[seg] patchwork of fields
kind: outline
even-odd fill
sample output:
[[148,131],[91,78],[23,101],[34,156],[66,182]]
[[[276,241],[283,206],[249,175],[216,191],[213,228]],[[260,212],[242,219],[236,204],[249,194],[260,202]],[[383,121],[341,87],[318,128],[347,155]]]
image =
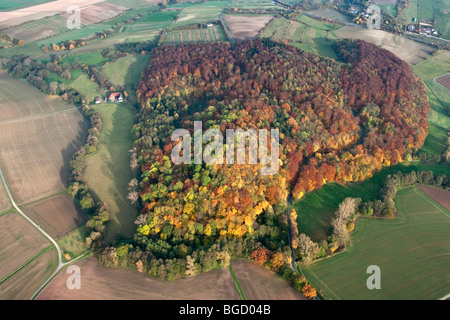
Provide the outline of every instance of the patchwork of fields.
[[[130,93],[129,104],[114,105],[104,104],[93,107],[101,114],[103,124],[98,150],[86,159],[85,175],[87,184],[96,198],[107,203],[111,218],[105,240],[112,241],[132,238],[136,230],[136,209],[127,198],[127,185],[134,175],[129,168],[129,151],[133,145],[131,131],[134,121],[134,91],[150,56],[131,55],[113,62],[103,57],[101,51],[121,43],[156,41],[164,34],[160,44],[171,45],[228,40],[219,20],[219,15],[232,4],[236,9],[283,9],[268,0],[209,1],[197,4],[185,2],[160,8],[157,0],[87,0],[75,1],[82,9],[82,29],[67,30],[67,3],[60,0],[6,0],[0,2],[0,32],[25,41],[24,46],[0,50],[0,58],[24,53],[44,62],[50,61],[50,54],[64,55],[61,64],[81,63],[97,66],[115,86],[123,86]],[[396,201],[400,214],[400,219],[388,221],[361,218],[352,237],[352,244],[348,251],[304,268],[304,272],[327,299],[436,299],[447,293],[450,279],[446,271],[449,264],[450,214],[448,210],[448,195],[441,189],[435,190],[425,187],[411,187],[399,191]],[[87,123],[76,106],[63,103],[59,97],[46,96],[22,80],[11,79],[6,73],[0,71],[0,164],[14,198],[28,215],[61,244],[61,248],[73,258],[86,250],[84,240],[88,233],[85,223],[87,219],[67,193],[68,167],[73,154],[86,140]],[[237,40],[253,38],[262,30],[261,37],[284,42],[311,53],[338,60],[333,44],[336,39],[362,39],[389,50],[411,65],[416,73],[426,84],[431,106],[429,136],[422,150],[432,155],[441,155],[445,149],[450,121],[445,110],[450,103],[450,53],[386,32],[323,22],[301,15],[291,21],[283,16],[227,14],[224,19]],[[39,294],[38,299],[186,299],[240,299],[239,293],[228,268],[219,269],[170,283],[150,278],[134,270],[104,268],[92,256],[79,262],[83,272],[83,290],[67,290],[66,275],[62,272]],[[28,299],[57,266],[56,251],[42,235],[13,210],[2,184],[0,184],[0,299]],[[388,168],[362,183],[345,185],[330,183],[293,204],[298,213],[300,233],[305,233],[316,241],[326,239],[329,234],[331,216],[344,197],[360,197],[367,201],[377,198],[385,176],[398,171],[427,170],[448,175],[448,170],[441,166],[415,162]],[[248,261],[237,260],[230,263],[245,299],[305,299],[302,295],[276,274]],[[444,31],[444,37],[449,37],[450,25],[443,9],[450,7],[449,0],[411,0],[411,6],[403,11],[401,19],[408,22],[417,15],[426,19],[435,19],[437,28]],[[96,96],[104,96],[107,92],[80,70],[72,71],[72,80],[63,79],[53,73],[45,80],[63,82],[93,101]],[[88,41],[86,46],[59,52],[43,53],[41,46],[87,37],[115,26],[115,31],[106,38]],[[366,267],[373,264],[380,265],[382,273],[382,290],[366,290]],[[322,8],[306,12],[312,15],[350,23],[350,17],[331,9]],[[398,15],[393,0],[377,0],[382,9],[393,15]],[[291,6],[299,1],[281,0]],[[206,23],[214,23],[213,27],[205,28]]]
[[222,27],[217,25],[212,26],[214,27],[193,29],[181,30],[173,30],[166,33],[161,43],[171,45],[197,43],[204,42],[227,41],[227,39]]
[[[438,299],[448,293],[450,275],[447,271],[450,264],[450,212],[445,209],[415,187],[409,187],[399,191],[395,202],[400,212],[399,218],[395,220],[379,220],[363,218],[358,221],[356,229],[352,236],[352,243],[349,249],[345,252],[306,267],[304,271],[310,281],[329,299]],[[381,290],[369,290],[366,286],[366,281],[369,276],[365,270],[371,265],[378,265],[381,270]]]

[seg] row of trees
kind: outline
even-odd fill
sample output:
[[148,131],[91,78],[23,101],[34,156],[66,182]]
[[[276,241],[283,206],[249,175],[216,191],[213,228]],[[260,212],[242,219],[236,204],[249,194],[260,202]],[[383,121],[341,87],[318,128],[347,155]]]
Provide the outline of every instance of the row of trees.
[[[450,190],[450,179],[445,175],[436,175],[431,171],[413,171],[408,173],[399,172],[386,178],[384,185],[380,193],[379,198],[373,201],[362,202],[360,198],[346,198],[339,206],[331,222],[332,230],[328,241],[324,241],[319,244],[312,241],[308,236],[301,234],[299,238],[300,242],[299,249],[295,250],[296,258],[305,263],[309,263],[314,260],[332,255],[335,252],[345,249],[350,238],[350,234],[354,229],[358,217],[376,217],[382,219],[391,219],[398,216],[398,212],[394,204],[394,200],[398,190],[405,187],[418,184],[423,185],[427,185]],[[320,249],[325,250],[325,252],[320,252]]]
[[53,81],[49,82],[48,79],[51,73],[54,73],[63,79],[71,80],[70,66],[66,65],[62,66],[53,62],[49,62],[45,64],[39,61],[34,60],[25,55],[17,55],[10,59],[4,58],[0,59],[0,68],[8,70],[11,76],[18,78],[22,78],[28,80],[26,81],[46,94],[62,96],[63,100],[69,103],[81,104],[85,98],[80,95],[77,91],[71,88],[62,81]]

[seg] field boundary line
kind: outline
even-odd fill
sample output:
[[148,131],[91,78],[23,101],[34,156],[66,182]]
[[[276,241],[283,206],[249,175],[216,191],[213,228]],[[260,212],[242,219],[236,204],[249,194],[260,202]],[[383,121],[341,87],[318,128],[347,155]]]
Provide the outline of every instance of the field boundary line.
[[33,257],[15,270],[13,271],[2,279],[0,279],[0,284],[1,284],[7,280],[19,271],[29,264],[48,251],[49,251],[55,247],[53,245],[49,245],[49,246],[40,251],[40,252]]
[[[338,300],[342,300],[339,296],[332,291],[324,282],[320,280],[318,276],[311,270],[307,268],[306,270],[306,272],[310,275],[306,277],[310,279],[312,274],[313,281],[317,281],[318,282],[329,291],[334,298]],[[328,297],[322,293],[321,294],[322,296],[326,298]]]
[[442,77],[449,76],[450,74],[450,72],[447,73],[442,75],[440,75],[438,76],[433,79],[434,83],[435,82],[441,87],[447,91],[449,91],[450,93],[450,90],[446,87],[437,81],[437,79]]
[[246,300],[244,294],[236,277],[232,268],[231,263],[229,266],[229,270],[232,277],[234,283],[239,295],[241,300]]
[[450,215],[446,214],[447,210],[443,207],[435,200],[422,191],[418,188],[416,187],[415,189],[418,194],[425,200],[426,200],[432,204],[437,210],[438,208],[439,213],[441,213],[446,217],[450,219]]
[[48,113],[44,113],[38,114],[22,117],[7,119],[0,121],[0,126],[28,121],[36,120],[45,118],[50,117],[54,115],[61,114],[72,111],[76,110],[80,110],[79,106],[67,109]]

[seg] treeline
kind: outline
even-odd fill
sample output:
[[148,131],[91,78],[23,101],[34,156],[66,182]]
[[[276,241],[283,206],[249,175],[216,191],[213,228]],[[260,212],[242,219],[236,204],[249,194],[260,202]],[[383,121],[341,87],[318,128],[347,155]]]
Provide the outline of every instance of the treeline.
[[[229,265],[231,259],[241,258],[252,259],[261,264],[269,263],[267,267],[277,272],[284,265],[290,262],[290,251],[287,232],[288,228],[285,213],[286,207],[280,204],[259,217],[254,231],[241,238],[228,238],[224,237],[217,240],[212,237],[201,238],[197,237],[189,241],[168,242],[160,237],[148,237],[138,233],[134,236],[134,244],[127,243],[116,246],[106,246],[96,249],[100,260],[105,266],[124,266],[136,268],[140,271],[156,277],[168,280],[173,280],[188,275],[193,275]],[[142,215],[136,220],[136,224],[142,226],[147,220],[146,216]],[[257,255],[261,250],[265,251],[269,258],[267,262]]]
[[[86,144],[83,146],[74,154],[73,159],[70,163],[70,181],[68,191],[80,206],[81,210],[91,217],[87,224],[90,234],[86,239],[86,244],[88,248],[99,246],[103,238],[106,224],[109,220],[109,215],[107,207],[105,203],[96,202],[92,194],[86,185],[82,174],[84,166],[84,157],[96,151],[98,144],[98,137],[102,125],[100,114],[94,111],[88,105],[83,105],[81,109],[82,113],[90,122]],[[59,95],[68,103],[82,104],[84,102],[79,93],[73,89],[68,89],[64,83],[51,82],[48,86],[44,79],[48,77],[48,72],[53,72],[61,76],[66,72],[70,69],[64,69],[59,65],[52,62],[45,64],[41,62],[33,60],[29,56],[20,55],[9,59],[0,59],[0,69],[7,69],[11,76],[18,78],[26,78],[28,83],[36,87],[46,94]]]
[[114,33],[118,26],[116,25],[112,27],[100,32],[96,32],[89,36],[78,39],[70,40],[63,41],[58,43],[54,43],[50,45],[42,45],[41,50],[46,53],[53,51],[57,51],[72,50],[78,47],[85,46],[87,41],[97,39],[101,39],[105,38]]
[[45,80],[49,77],[50,73],[54,73],[63,79],[71,80],[70,66],[67,65],[63,67],[60,65],[53,62],[49,62],[45,64],[39,61],[34,60],[25,55],[17,55],[10,59],[0,59],[0,68],[8,70],[9,74],[13,77],[22,79],[26,79],[29,84],[37,88],[45,94],[56,95],[61,96],[63,100],[69,103],[80,104],[86,99],[80,95],[77,91],[71,88],[63,82],[53,81],[49,83]]
[[399,189],[417,184],[422,185],[427,185],[450,190],[450,179],[445,175],[436,175],[431,171],[413,171],[409,173],[399,172],[386,178],[384,185],[377,200],[371,201],[363,202],[358,198],[346,198],[339,206],[331,222],[332,231],[328,239],[323,241],[319,244],[314,242],[305,234],[301,234],[299,238],[299,244],[295,251],[295,259],[306,264],[311,263],[313,260],[323,258],[345,249],[350,238],[350,233],[354,230],[356,222],[359,217],[374,217],[382,219],[392,219],[398,217],[398,211],[395,206],[394,200]]
[[101,247],[105,231],[106,224],[109,220],[109,215],[106,203],[96,202],[88,186],[86,185],[83,173],[85,165],[84,160],[86,156],[95,152],[99,141],[98,136],[102,127],[102,121],[99,113],[93,110],[85,104],[82,108],[82,113],[90,122],[86,144],[79,149],[74,155],[70,165],[70,181],[68,191],[79,204],[82,210],[91,217],[88,221],[86,225],[90,231],[89,235],[86,239],[86,247],[93,248]]

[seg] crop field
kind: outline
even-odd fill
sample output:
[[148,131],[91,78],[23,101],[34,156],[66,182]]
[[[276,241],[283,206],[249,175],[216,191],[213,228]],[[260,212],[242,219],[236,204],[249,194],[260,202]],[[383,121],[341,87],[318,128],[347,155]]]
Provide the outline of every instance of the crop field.
[[101,65],[101,70],[111,83],[115,85],[125,86],[128,83],[138,83],[141,74],[145,68],[148,62],[149,56],[135,55],[130,55],[120,59],[112,63],[108,63],[102,66]]
[[42,290],[37,299],[47,300],[55,299],[72,300],[76,299],[85,300],[110,299],[175,300],[186,299],[186,296],[193,300],[239,300],[239,295],[235,286],[228,268],[217,269],[209,272],[171,282],[152,278],[135,270],[120,268],[106,268],[100,265],[95,257],[89,257],[77,262],[83,276],[83,284],[81,290],[69,290],[66,285],[67,275],[63,272],[59,274]]
[[3,184],[0,183],[0,215],[1,215],[12,207],[12,206],[7,195],[5,190]]
[[436,81],[442,85],[449,90],[450,90],[450,74],[446,74],[448,75],[442,76],[436,79]]
[[182,11],[178,15],[173,27],[180,27],[193,24],[197,24],[211,22],[219,20],[219,15],[223,9],[229,5],[230,1],[209,1],[207,2],[187,7]]
[[35,229],[32,225],[16,212],[10,212],[0,216],[0,229],[2,237],[0,239],[0,281],[2,280],[50,245],[49,241]]
[[104,31],[110,28],[109,26],[100,24],[94,24],[85,26],[80,29],[69,30],[69,31],[38,41],[37,43],[39,46],[46,45],[57,44],[65,41],[81,39],[95,34],[95,33]]
[[[0,97],[6,97],[7,104],[1,106],[2,110],[0,121],[0,164],[9,184],[12,193],[18,203],[31,202],[52,195],[65,189],[68,178],[68,162],[85,137],[86,124],[79,110],[72,105],[66,104],[59,98],[47,96],[36,89],[19,80],[10,78],[6,73],[0,73]],[[9,86],[14,86],[16,91],[10,91]],[[20,95],[14,93],[20,91]]]
[[2,0],[0,4],[0,11],[8,11],[20,9],[44,3],[53,1],[55,0],[27,0],[29,1],[23,0]]
[[450,211],[450,191],[445,190],[443,189],[430,186],[418,186],[419,189],[426,194],[435,201],[439,203],[442,206],[448,211]]
[[133,177],[129,164],[129,151],[133,146],[133,139],[130,133],[134,122],[134,113],[125,103],[120,104],[104,104],[93,107],[101,114],[102,122],[102,130],[99,139],[99,145],[95,153],[86,158],[84,175],[86,179],[86,183],[97,197],[107,203],[110,214],[111,221],[109,223],[106,236],[108,240],[115,240],[123,238],[132,238],[136,230],[136,226],[134,222],[137,216],[136,208],[132,206],[130,202],[127,198],[128,192],[128,184]]
[[137,8],[146,7],[150,4],[156,4],[162,2],[162,0],[106,0],[106,2],[122,6],[133,9],[133,8]]
[[[448,269],[450,262],[450,212],[449,212],[414,186],[399,190],[396,199],[396,205],[400,212],[398,220],[379,220],[362,218],[358,221],[356,229],[352,235],[351,245],[347,251],[330,258],[317,262],[304,269],[305,274],[315,287],[320,289],[325,297],[331,299],[438,299],[449,292],[450,276]],[[369,265],[378,265],[381,270],[381,290],[369,290],[366,286],[366,281],[369,276],[365,271]]]
[[0,283],[0,300],[29,300],[32,296],[39,288],[45,280],[49,278],[52,273],[56,268],[58,264],[56,250],[50,249],[36,257],[11,276],[4,281]]
[[60,194],[50,197],[22,207],[22,208],[26,214],[50,234],[53,238],[58,239],[72,231],[86,222],[88,217],[75,207],[74,201],[70,195],[64,192]]
[[243,15],[225,15],[224,18],[232,34],[233,38],[240,40],[248,39],[256,37],[261,29],[265,27],[274,17],[271,15],[253,15],[249,16]]
[[328,237],[331,224],[331,220],[340,203],[347,197],[360,198],[364,201],[372,201],[378,198],[381,189],[387,176],[400,171],[406,173],[413,171],[432,171],[436,174],[441,174],[450,175],[450,171],[447,167],[434,165],[418,162],[406,162],[395,166],[386,168],[381,171],[374,174],[373,177],[362,182],[344,185],[336,183],[327,183],[320,189],[307,194],[299,201],[292,204],[293,208],[297,210],[298,219],[299,232],[308,235],[313,241],[320,242]]
[[263,38],[270,38],[274,40],[287,40],[290,44],[303,50],[309,52],[325,57],[328,57],[338,61],[338,57],[332,46],[333,44],[332,40],[337,39],[334,33],[339,26],[318,21],[303,15],[300,15],[297,20],[288,20],[284,18],[277,18],[270,23],[260,36]]
[[306,297],[289,285],[287,281],[275,273],[251,261],[239,260],[233,260],[231,263],[232,268],[246,299],[251,300],[306,300]]
[[179,44],[188,43],[209,42],[220,41],[227,41],[226,36],[221,26],[216,25],[209,28],[203,28],[184,30],[173,30],[166,33],[164,37],[163,44],[175,45]]
[[436,81],[434,79],[446,74],[450,72],[450,53],[445,50],[439,50],[425,61],[413,67],[414,72],[425,82],[427,89],[431,109],[429,113],[428,122],[430,124],[429,135],[426,140],[423,149],[426,153],[437,155],[442,155],[446,147],[447,137],[447,131],[450,126],[450,117],[447,116],[446,111],[447,106],[450,104],[450,95],[449,91]]
[[[85,26],[100,22],[105,20],[109,20],[119,15],[128,9],[122,6],[103,2],[99,3],[83,7],[80,11],[81,24]],[[71,13],[65,13],[61,15],[65,20],[71,16]]]
[[7,29],[2,32],[6,34],[13,38],[19,39],[25,41],[25,43],[42,39],[62,33],[68,31],[66,19],[60,16],[54,16],[35,21],[28,22],[19,26]]
[[71,83],[71,87],[78,91],[81,94],[87,97],[91,102],[94,101],[97,96],[104,96],[106,91],[99,88],[98,84],[94,81],[90,80],[88,75],[86,73],[82,73],[80,76]]
[[354,27],[346,26],[333,32],[340,38],[349,39],[361,39],[375,44],[390,51],[403,60],[412,66],[420,63],[426,60],[435,50],[433,47],[410,40],[397,35],[380,30],[372,30],[360,27]]
[[348,15],[342,13],[336,10],[331,9],[327,8],[321,8],[313,10],[305,12],[307,13],[317,17],[319,17],[323,19],[329,19],[335,21],[351,23],[352,21],[352,17]]
[[[66,13],[68,5],[66,0],[41,1],[41,5],[37,2],[41,0],[31,0],[37,4],[29,8],[19,9],[15,10],[11,10],[8,12],[2,12],[2,20],[0,23],[0,30],[10,27],[20,25],[27,22],[41,19],[47,17],[52,16],[63,13]],[[83,8],[90,5],[104,1],[102,0],[77,0],[76,3],[79,8]]]
[[234,3],[234,7],[238,8],[239,9],[264,9],[281,8],[282,10],[282,7],[276,5],[273,1],[269,0],[238,0]]
[[155,25],[159,26],[160,24],[164,26],[170,25],[170,24],[174,22],[175,18],[181,12],[179,11],[160,11],[152,13],[151,13],[145,17],[139,20],[139,24],[143,23]]

